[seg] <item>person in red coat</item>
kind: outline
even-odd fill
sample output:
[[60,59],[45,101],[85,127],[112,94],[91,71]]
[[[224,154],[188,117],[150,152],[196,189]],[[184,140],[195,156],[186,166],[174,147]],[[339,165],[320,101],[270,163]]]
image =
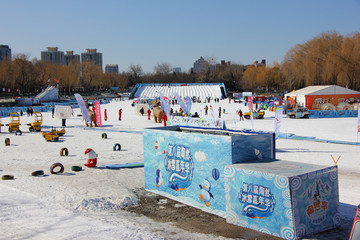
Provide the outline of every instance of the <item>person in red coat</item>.
[[104,120],[107,121],[107,109],[105,109],[104,112]]
[[151,112],[150,107],[147,111],[148,116],[148,120],[150,120]]
[[122,109],[119,109],[119,120],[121,120],[122,114]]
[[164,111],[163,114],[162,119],[164,123],[164,126],[166,126],[167,117]]

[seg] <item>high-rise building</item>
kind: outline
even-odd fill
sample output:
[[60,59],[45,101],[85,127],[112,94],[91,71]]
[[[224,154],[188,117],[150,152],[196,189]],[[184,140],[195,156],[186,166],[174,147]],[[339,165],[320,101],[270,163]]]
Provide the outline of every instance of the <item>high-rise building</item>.
[[110,73],[114,73],[118,74],[119,72],[118,64],[107,64],[105,67],[105,72]]
[[66,58],[66,63],[67,65],[72,64],[80,64],[80,55],[78,54],[74,54],[74,52],[72,51],[66,51],[65,60]]
[[85,49],[88,51],[85,53],[81,53],[81,61],[84,62],[91,62],[95,64],[100,66],[102,69],[102,53],[97,52],[97,49]]
[[58,64],[65,65],[66,63],[64,53],[63,51],[58,51],[58,47],[47,47],[47,51],[42,51],[41,54],[41,61],[44,62],[52,64]]
[[266,66],[266,60],[264,59],[263,58],[260,64],[258,61],[254,61],[254,66],[257,67]]
[[215,66],[211,66],[203,57],[201,57],[196,61],[194,63],[193,72],[196,73],[203,72],[208,70],[212,70],[216,67]]
[[226,69],[226,67],[230,66],[231,64],[231,62],[229,61],[221,60],[221,63],[220,64],[216,64],[216,70],[218,71],[222,71]]
[[10,61],[11,59],[11,50],[8,45],[0,45],[0,62],[3,61],[7,60]]
[[181,73],[182,71],[181,67],[174,67],[173,69],[173,73]]

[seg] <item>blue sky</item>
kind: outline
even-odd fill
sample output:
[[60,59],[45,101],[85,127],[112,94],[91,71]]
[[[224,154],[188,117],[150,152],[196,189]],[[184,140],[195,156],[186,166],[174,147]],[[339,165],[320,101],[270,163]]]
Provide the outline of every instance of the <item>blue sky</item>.
[[297,44],[302,44],[324,32],[335,31],[343,35],[360,32],[360,0],[304,0],[300,1],[282,0],[251,0],[247,1],[237,0],[184,0],[180,1],[168,0],[108,0],[102,1],[86,0],[63,0],[59,1],[31,0],[0,0],[0,44],[10,45],[13,54],[24,53],[33,58],[41,59],[41,51],[45,51],[47,47],[58,47],[60,51],[73,50],[75,54],[80,54],[88,48],[95,48],[103,54],[103,68],[108,64],[118,64],[120,72],[127,71],[131,64],[139,64],[146,73],[153,72],[156,65],[160,63],[167,63],[174,67],[181,67],[183,71],[188,71],[199,57],[214,58],[218,62],[224,60],[239,64],[248,64],[256,60],[266,59],[267,63],[282,62],[286,52]]

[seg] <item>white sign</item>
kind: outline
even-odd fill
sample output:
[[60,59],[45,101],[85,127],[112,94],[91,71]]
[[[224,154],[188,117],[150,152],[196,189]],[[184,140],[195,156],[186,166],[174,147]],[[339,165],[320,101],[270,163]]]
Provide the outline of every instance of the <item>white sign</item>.
[[217,121],[210,119],[205,119],[188,117],[174,116],[172,116],[170,120],[170,125],[185,126],[201,127],[208,128],[214,128],[225,129],[225,125],[223,120],[219,120]]
[[279,137],[280,129],[282,122],[283,109],[284,108],[280,107],[276,110],[275,117],[275,139],[278,139]]
[[357,128],[358,126],[358,131],[356,132],[360,132],[360,104],[358,104],[358,124]]
[[73,111],[74,110],[70,107],[72,106],[55,106],[54,112],[54,116],[59,119],[70,119],[72,115]]

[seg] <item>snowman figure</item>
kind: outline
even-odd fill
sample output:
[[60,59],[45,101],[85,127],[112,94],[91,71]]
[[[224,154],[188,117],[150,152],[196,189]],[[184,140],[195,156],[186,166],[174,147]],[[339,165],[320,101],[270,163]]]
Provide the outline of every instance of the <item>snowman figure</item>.
[[91,167],[96,167],[97,161],[97,156],[96,152],[92,149],[91,148],[87,148],[85,151],[85,155],[87,156],[88,160],[86,164],[83,164],[86,166],[90,168]]

